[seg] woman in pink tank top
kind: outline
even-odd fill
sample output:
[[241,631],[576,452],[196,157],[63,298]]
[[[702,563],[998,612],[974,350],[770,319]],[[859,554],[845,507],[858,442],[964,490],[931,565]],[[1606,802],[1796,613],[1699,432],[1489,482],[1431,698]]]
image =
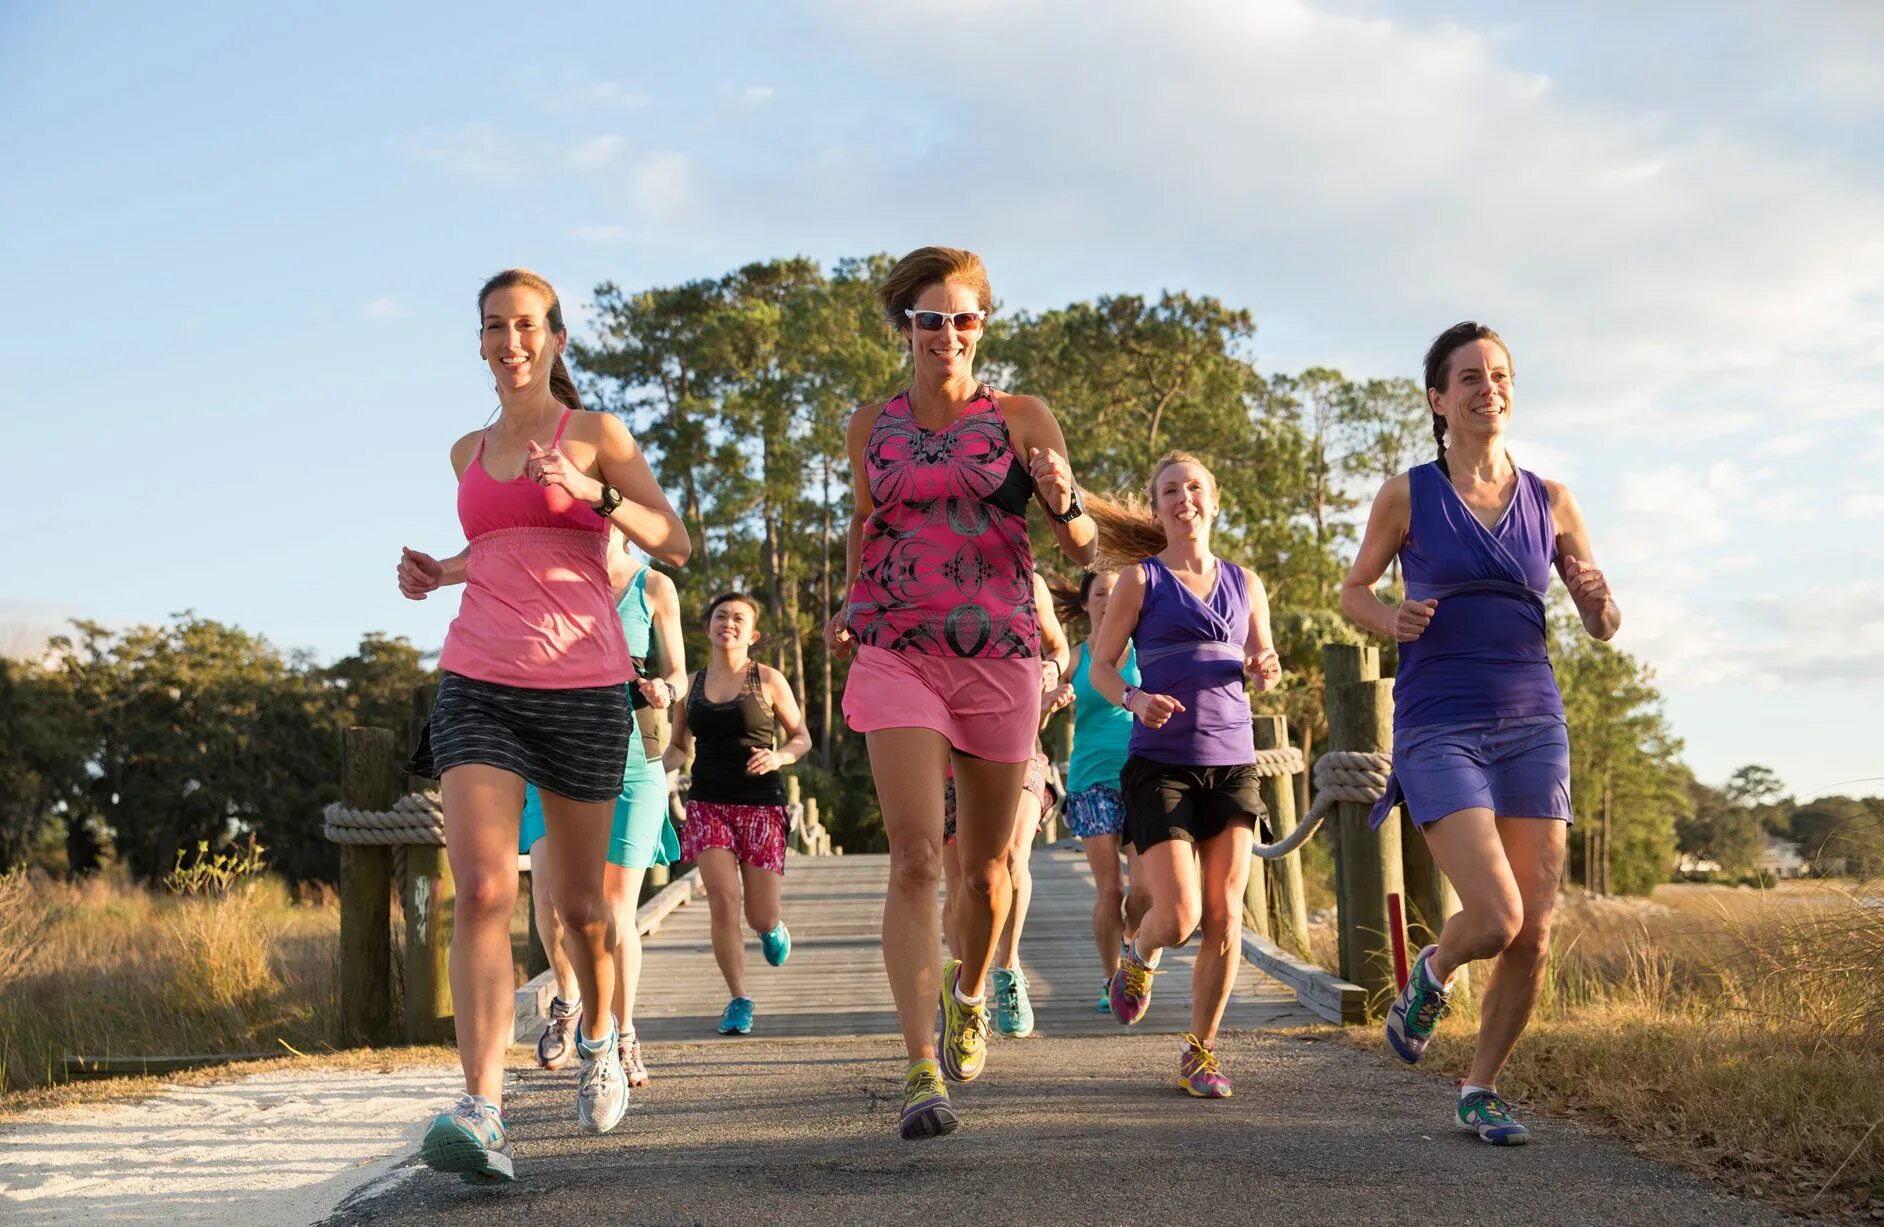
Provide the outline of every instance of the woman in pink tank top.
[[[888,319],[911,347],[912,385],[885,403],[860,408],[846,431],[856,496],[847,550],[849,601],[825,628],[827,647],[838,655],[858,654],[848,674],[842,707],[852,730],[865,734],[892,860],[884,928],[884,956],[910,1060],[900,1131],[906,1139],[946,1134],[958,1125],[941,1078],[972,1080],[983,1067],[988,1027],[982,987],[1012,899],[1005,857],[1039,720],[1043,676],[1026,509],[1037,499],[1063,552],[1084,566],[1092,559],[1094,532],[1068,466],[1062,429],[1041,400],[990,390],[973,375],[974,350],[993,300],[982,261],[971,252],[927,246],[899,260],[878,292]],[[966,887],[952,914],[961,957],[938,968],[940,934],[935,903],[943,837],[945,772],[952,766],[957,798],[957,841]],[[939,986],[946,1020],[940,1037],[932,1029]]]
[[623,423],[609,414],[584,412],[561,355],[567,340],[557,295],[546,280],[517,268],[492,277],[480,293],[481,355],[495,379],[501,410],[494,424],[458,439],[451,452],[467,549],[444,561],[407,548],[398,567],[401,591],[416,600],[446,582],[464,582],[464,595],[440,657],[442,675],[437,700],[409,770],[441,781],[447,852],[456,886],[451,971],[457,1038],[467,1091],[456,1108],[435,1118],[420,1152],[430,1166],[476,1181],[513,1178],[501,1110],[504,1059],[514,1028],[514,990],[509,928],[517,890],[517,839],[526,783],[535,785],[543,801],[556,909],[573,939],[570,954],[584,1002],[601,1003],[580,1021],[577,1115],[583,1129],[603,1133],[620,1121],[629,1093],[610,1011],[616,976],[603,874],[633,726],[626,685],[634,676],[608,576],[607,548],[611,524],[657,560],[679,566],[691,553],[686,532]]

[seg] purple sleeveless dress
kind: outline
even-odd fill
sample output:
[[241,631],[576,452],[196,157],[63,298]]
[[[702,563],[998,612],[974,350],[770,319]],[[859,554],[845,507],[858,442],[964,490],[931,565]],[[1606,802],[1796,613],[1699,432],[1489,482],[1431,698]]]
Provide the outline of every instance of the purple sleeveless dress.
[[1254,762],[1252,722],[1244,681],[1243,663],[1250,611],[1246,577],[1239,566],[1219,560],[1216,581],[1207,601],[1188,589],[1159,558],[1151,557],[1141,564],[1145,585],[1139,619],[1132,638],[1142,679],[1140,690],[1172,696],[1185,706],[1158,729],[1135,722],[1130,739],[1130,753],[1158,762],[1194,766],[1226,766]]
[[1394,805],[1404,803],[1417,826],[1469,807],[1491,808],[1499,815],[1570,818],[1568,756],[1563,704],[1547,652],[1545,600],[1558,549],[1547,487],[1535,474],[1519,469],[1515,495],[1495,526],[1488,529],[1473,513],[1435,462],[1409,470],[1411,512],[1408,537],[1399,554],[1410,600],[1438,600],[1433,618],[1421,638],[1401,645],[1394,689],[1395,763],[1387,794],[1373,809],[1372,820],[1377,827]]

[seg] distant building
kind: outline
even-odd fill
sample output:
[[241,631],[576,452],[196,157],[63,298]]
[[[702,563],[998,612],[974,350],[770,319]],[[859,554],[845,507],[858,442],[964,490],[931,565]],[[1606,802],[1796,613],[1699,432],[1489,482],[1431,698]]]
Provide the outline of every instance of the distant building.
[[1803,876],[1809,872],[1809,863],[1801,853],[1797,843],[1768,833],[1765,838],[1765,847],[1759,858],[1758,867],[1761,872],[1779,878],[1791,878]]

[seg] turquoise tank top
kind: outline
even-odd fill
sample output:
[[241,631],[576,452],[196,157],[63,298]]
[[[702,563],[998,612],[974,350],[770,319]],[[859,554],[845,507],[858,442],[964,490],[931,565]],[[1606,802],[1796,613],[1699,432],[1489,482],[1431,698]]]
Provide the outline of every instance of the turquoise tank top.
[[651,647],[651,611],[646,597],[645,582],[650,568],[644,563],[637,571],[616,607],[622,626],[629,653],[636,663],[638,669],[644,666]]
[[[1082,643],[1071,680],[1074,696],[1074,747],[1068,767],[1068,788],[1073,794],[1101,784],[1118,789],[1120,773],[1129,754],[1129,743],[1134,723],[1133,715],[1101,695],[1090,683],[1088,646]],[[1141,679],[1134,646],[1129,646],[1120,673],[1129,685],[1140,685]]]

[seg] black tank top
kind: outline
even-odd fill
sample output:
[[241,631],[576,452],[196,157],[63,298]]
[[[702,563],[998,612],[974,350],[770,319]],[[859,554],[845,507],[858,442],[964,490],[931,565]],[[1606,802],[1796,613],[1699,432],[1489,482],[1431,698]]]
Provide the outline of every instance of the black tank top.
[[686,712],[688,727],[696,745],[689,800],[727,804],[782,805],[787,802],[782,776],[776,771],[760,775],[747,774],[746,765],[754,749],[776,749],[776,720],[763,690],[759,663],[752,662],[741,691],[732,701],[710,702],[705,691],[706,669],[695,674],[688,694]]

